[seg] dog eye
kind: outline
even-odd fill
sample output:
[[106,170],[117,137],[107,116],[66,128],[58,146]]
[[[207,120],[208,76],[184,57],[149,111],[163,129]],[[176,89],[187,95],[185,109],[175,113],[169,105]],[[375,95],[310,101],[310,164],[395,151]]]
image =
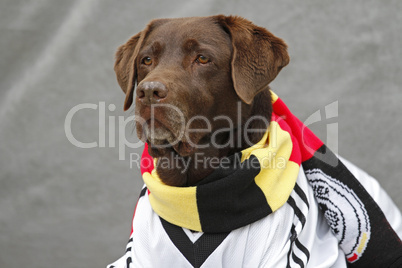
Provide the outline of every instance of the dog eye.
[[152,58],[148,57],[144,57],[146,58],[143,58],[142,63],[146,65],[151,65],[153,62]]
[[210,60],[208,57],[201,55],[199,55],[196,60],[197,62],[202,64],[206,64],[211,61]]

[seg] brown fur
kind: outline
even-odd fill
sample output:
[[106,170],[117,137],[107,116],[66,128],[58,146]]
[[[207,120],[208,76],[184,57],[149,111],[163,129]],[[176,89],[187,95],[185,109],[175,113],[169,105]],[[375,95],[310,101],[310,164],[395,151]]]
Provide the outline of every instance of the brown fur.
[[[289,61],[286,44],[268,31],[240,17],[217,15],[219,16],[156,20],[151,21],[143,31],[134,36],[118,49],[116,54],[115,71],[119,84],[126,95],[124,110],[128,109],[134,100],[135,81],[137,84],[135,105],[137,136],[149,144],[149,154],[158,158],[157,173],[164,183],[175,186],[194,185],[214,170],[210,165],[197,165],[196,156],[202,156],[205,164],[213,158],[222,158],[248,147],[261,139],[263,132],[243,135],[245,124],[248,118],[257,115],[265,117],[266,121],[256,120],[250,124],[249,129],[255,128],[266,129],[272,113],[271,98],[268,85]],[[196,116],[203,116],[212,123],[209,127],[204,120],[193,120],[187,129],[182,129],[183,125]],[[172,104],[181,111],[182,117],[173,109],[158,107],[154,104]],[[200,55],[207,56],[211,61],[203,65],[196,59]],[[212,120],[217,116],[226,116],[236,125],[231,125],[224,120]],[[190,163],[190,168],[186,169],[177,159]],[[238,103],[241,103],[241,119],[237,118]],[[145,57],[150,57],[153,62],[148,65],[144,64]],[[211,144],[213,139],[223,146],[218,147]],[[150,131],[149,124],[155,124],[155,131]],[[201,133],[189,129],[204,129]],[[234,135],[230,135],[228,128],[232,128]],[[171,142],[181,136],[178,143]],[[204,144],[204,148],[197,148]]]

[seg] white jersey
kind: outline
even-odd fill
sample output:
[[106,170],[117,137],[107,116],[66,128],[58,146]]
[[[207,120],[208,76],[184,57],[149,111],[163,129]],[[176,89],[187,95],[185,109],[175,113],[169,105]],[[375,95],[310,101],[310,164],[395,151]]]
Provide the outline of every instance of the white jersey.
[[[107,268],[139,267],[143,268],[154,267],[158,268],[167,267],[225,267],[232,268],[248,267],[252,268],[259,267],[308,267],[317,268],[331,267],[340,268],[347,267],[345,255],[338,245],[338,241],[319,208],[312,189],[307,180],[305,173],[301,166],[296,185],[287,203],[273,213],[258,221],[226,233],[211,234],[191,231],[171,224],[160,218],[153,210],[150,204],[145,186],[138,201],[132,225],[133,230],[126,248],[126,254]],[[367,190],[385,214],[387,219],[400,238],[402,234],[402,220],[400,212],[386,193],[382,190],[377,181],[364,172],[345,160],[341,160]]]

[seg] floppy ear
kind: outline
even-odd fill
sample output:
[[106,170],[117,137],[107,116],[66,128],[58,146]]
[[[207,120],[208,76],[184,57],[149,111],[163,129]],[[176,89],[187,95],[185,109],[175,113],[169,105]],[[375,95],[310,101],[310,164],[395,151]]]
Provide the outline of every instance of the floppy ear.
[[239,97],[247,104],[251,104],[255,96],[269,84],[277,75],[281,69],[289,63],[289,56],[287,52],[287,46],[283,40],[275,36],[264,28],[256,26],[251,22],[243,18],[236,16],[227,16],[219,15],[217,18],[222,27],[228,32],[231,38],[233,50],[231,66],[232,70],[232,78],[235,90]]
[[130,38],[127,42],[119,47],[116,53],[115,57],[114,72],[115,70],[117,80],[124,93],[126,93],[126,96],[124,104],[124,111],[126,111],[131,105],[133,101],[133,97],[134,85],[137,74],[136,73],[135,60],[137,56],[134,52],[139,42],[141,32]]
[[132,37],[124,44],[119,47],[116,53],[115,58],[114,70],[116,74],[117,80],[124,93],[126,93],[126,96],[124,104],[124,111],[129,109],[133,101],[134,90],[135,84],[137,78],[136,61],[139,52],[146,35],[151,29],[151,22],[143,31],[137,34]]

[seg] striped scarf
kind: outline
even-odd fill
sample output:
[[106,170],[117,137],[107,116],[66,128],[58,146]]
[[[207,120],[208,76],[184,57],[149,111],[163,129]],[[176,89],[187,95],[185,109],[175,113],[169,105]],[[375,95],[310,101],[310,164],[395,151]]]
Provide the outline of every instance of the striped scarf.
[[[225,163],[195,186],[187,187],[174,187],[163,184],[159,178],[153,165],[141,166],[142,175],[149,192],[149,200],[154,211],[162,218],[172,224],[192,230],[208,233],[217,233],[228,232],[259,220],[274,212],[287,202],[295,186],[301,164],[310,184],[313,189],[316,199],[341,247],[351,267],[402,267],[402,243],[379,207],[359,182],[338,158],[301,121],[292,114],[282,100],[272,92],[273,104],[273,113],[270,126],[259,143],[227,158]],[[146,144],[142,158],[142,163],[157,161],[152,159],[148,152]]]

